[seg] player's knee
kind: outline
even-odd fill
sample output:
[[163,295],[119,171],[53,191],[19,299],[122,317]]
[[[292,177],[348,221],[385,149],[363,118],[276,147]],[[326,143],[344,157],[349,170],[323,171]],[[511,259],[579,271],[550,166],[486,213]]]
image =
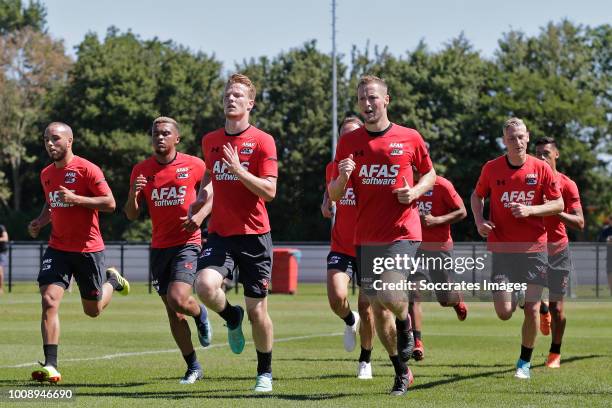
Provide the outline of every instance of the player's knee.
[[42,295],[42,307],[44,310],[51,309],[57,309],[59,306],[60,300],[51,294],[47,293]]
[[95,307],[87,307],[85,308],[84,309],[84,313],[88,316],[92,318],[96,318],[97,317],[101,314],[101,310],[99,308]]
[[330,307],[335,311],[341,308],[344,302],[344,299],[340,297],[337,293],[332,292],[328,292],[328,299]]
[[212,299],[215,295],[218,288],[211,282],[203,277],[201,273],[196,280],[195,284],[196,290],[201,299]]
[[513,312],[510,310],[497,310],[496,313],[499,319],[503,321],[509,320],[512,316]]
[[358,312],[362,320],[370,320],[372,317],[372,309],[369,302],[365,301],[358,301]]
[[187,305],[188,297],[189,296],[184,296],[183,294],[177,293],[169,293],[166,298],[168,302],[168,304],[173,310],[178,312],[184,310],[185,306]]
[[524,311],[524,315],[526,319],[535,320],[536,320],[539,315],[539,304],[533,303],[529,303],[529,302],[525,304]]
[[552,316],[555,317],[559,318],[563,317],[563,305],[556,302],[551,302],[549,305],[549,310]]

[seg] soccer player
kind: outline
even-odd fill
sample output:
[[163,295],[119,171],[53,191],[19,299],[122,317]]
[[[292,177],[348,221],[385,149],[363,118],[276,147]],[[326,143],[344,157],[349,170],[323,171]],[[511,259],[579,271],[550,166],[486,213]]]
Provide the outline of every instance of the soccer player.
[[[454,272],[446,266],[447,260],[452,259],[453,241],[451,236],[450,225],[460,221],[468,215],[461,198],[450,181],[441,176],[437,175],[433,188],[417,199],[417,204],[420,216],[422,236],[422,242],[417,252],[417,258],[424,259],[427,263],[424,269],[428,271],[430,281],[437,283],[444,283],[453,282],[452,276]],[[410,312],[413,323],[413,332],[415,343],[412,357],[417,361],[424,359],[424,346],[421,335],[422,331],[422,311],[418,291],[414,291],[415,299],[410,302]],[[440,290],[442,291],[436,291],[436,298],[442,307],[453,307],[460,321],[464,321],[467,317],[468,307],[462,300],[461,292]],[[424,273],[420,272],[410,278],[416,282],[427,277]],[[415,172],[415,181],[419,181],[419,175]]]
[[[353,351],[356,345],[356,332],[359,327],[361,350],[358,364],[357,377],[361,379],[372,379],[371,354],[373,346],[374,324],[371,307],[366,296],[360,288],[358,298],[358,313],[351,310],[348,299],[348,284],[351,278],[349,268],[356,283],[360,286],[355,250],[353,242],[354,228],[356,221],[356,210],[357,200],[352,187],[349,181],[343,197],[335,203],[337,210],[331,236],[331,247],[327,259],[327,293],[330,306],[334,313],[345,322],[344,341],[345,350],[349,352]],[[363,122],[356,116],[349,116],[343,120],[340,130],[340,137],[363,126]],[[332,218],[329,208],[334,203],[330,201],[326,190],[321,211],[325,217]],[[333,161],[326,166],[326,186],[331,180],[333,169]]]
[[[349,180],[357,198],[357,217],[354,240],[362,289],[372,305],[376,331],[387,352],[395,370],[395,379],[390,395],[405,395],[414,377],[406,364],[412,353],[414,343],[406,293],[406,275],[410,271],[394,263],[394,259],[414,257],[421,239],[421,231],[416,199],[431,188],[435,180],[435,173],[425,144],[421,136],[416,130],[403,127],[388,121],[387,110],[390,99],[385,81],[375,76],[364,76],[359,80],[357,88],[358,104],[366,125],[341,138],[335,155],[334,176],[328,187],[330,200],[337,201],[343,198]],[[413,164],[422,176],[418,183],[413,183]],[[381,267],[380,261],[391,267]]]
[[272,392],[272,367],[273,324],[268,313],[267,297],[272,267],[272,243],[269,220],[265,204],[276,196],[277,164],[276,146],[273,137],[249,124],[250,113],[253,108],[256,92],[255,87],[249,78],[241,74],[233,74],[226,84],[223,100],[226,121],[224,128],[206,134],[202,140],[202,150],[207,169],[204,181],[200,190],[199,202],[204,202],[207,195],[205,187],[212,183],[214,198],[208,240],[198,262],[198,273],[195,286],[198,294],[207,307],[218,313],[227,323],[229,343],[232,351],[237,354],[242,353],[245,343],[242,328],[244,309],[238,305],[230,305],[221,287],[225,277],[232,278],[235,267],[239,269],[239,280],[243,285],[247,313],[252,326],[252,333],[257,355],[256,392]]
[[[515,377],[522,379],[530,378],[530,362],[537,334],[539,309],[543,287],[547,282],[546,274],[547,262],[545,225],[542,217],[558,214],[563,208],[563,201],[552,170],[549,165],[526,153],[530,135],[524,122],[518,118],[511,118],[506,121],[503,128],[503,142],[507,150],[506,154],[488,162],[483,167],[476,188],[471,197],[471,205],[477,229],[480,235],[487,238],[488,248],[493,254],[491,282],[501,285],[498,291],[493,291],[493,299],[496,313],[501,320],[510,319],[517,305],[516,296],[511,296],[511,291],[507,290],[509,284],[526,286],[522,334],[521,353],[516,365]],[[490,204],[489,219],[485,219],[483,213],[484,201],[487,197]]]
[[200,207],[197,213],[190,213],[190,204],[195,201],[205,169],[205,163],[199,158],[178,152],[176,147],[180,141],[180,133],[178,124],[174,119],[167,117],[158,117],[153,122],[151,130],[151,138],[154,154],[134,167],[131,174],[129,195],[124,207],[128,220],[136,220],[139,215],[142,201],[146,203],[153,224],[150,265],[153,284],[165,306],[170,325],[170,329],[187,365],[187,370],[179,383],[184,384],[191,384],[203,377],[202,367],[198,361],[191,339],[191,332],[185,315],[194,317],[200,343],[204,348],[210,344],[212,334],[206,308],[198,303],[191,294],[197,267],[197,262],[201,247],[201,232],[199,227],[211,208],[212,194],[206,204]]
[[57,369],[58,346],[60,333],[59,316],[59,307],[65,291],[73,275],[79,288],[84,314],[96,318],[110,302],[114,291],[126,296],[130,289],[129,282],[114,268],[106,268],[107,281],[103,281],[102,273],[105,269],[104,243],[99,228],[99,211],[112,212],[115,208],[115,200],[100,168],[94,164],[74,154],[72,150],[73,136],[72,129],[63,122],[51,122],[44,131],[44,145],[53,163],[43,169],[40,177],[46,200],[40,215],[28,224],[29,234],[35,239],[46,224],[52,223],[51,235],[48,246],[43,256],[38,279],[42,301],[42,318],[41,327],[45,360],[41,368],[32,372],[32,378],[39,381],[59,382],[62,376]]
[[544,137],[536,141],[536,156],[549,164],[552,169],[564,203],[564,210],[557,215],[543,218],[547,233],[548,265],[548,272],[549,304],[543,301],[540,308],[540,327],[542,334],[547,335],[552,331],[550,351],[545,366],[551,368],[560,368],[561,345],[566,324],[566,319],[564,311],[564,298],[570,274],[573,268],[569,246],[569,242],[566,227],[578,230],[584,229],[584,218],[578,189],[575,182],[557,170],[556,161],[559,157],[559,151],[555,139],[551,137]]

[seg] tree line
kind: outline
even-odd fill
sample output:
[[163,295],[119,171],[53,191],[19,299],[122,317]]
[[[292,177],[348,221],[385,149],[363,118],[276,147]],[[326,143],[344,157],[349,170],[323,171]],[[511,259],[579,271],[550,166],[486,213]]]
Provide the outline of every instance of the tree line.
[[[181,125],[181,151],[201,157],[200,144],[202,134],[223,126],[222,91],[229,72],[243,72],[258,86],[252,124],[275,136],[279,162],[278,196],[268,207],[275,240],[323,241],[329,238],[329,222],[321,217],[319,207],[324,189],[325,166],[331,159],[332,58],[319,50],[312,40],[276,56],[245,60],[229,70],[211,54],[196,52],[173,42],[139,38],[137,34],[110,27],[103,39],[89,33],[76,48],[76,61],[69,57],[62,42],[49,35],[43,5],[35,1],[26,5],[20,0],[0,0],[0,222],[8,226],[12,239],[26,239],[26,223],[40,212],[44,199],[39,180],[40,170],[50,163],[41,141],[44,127],[52,120],[67,122],[75,132],[74,152],[101,166],[120,207],[126,199],[131,167],[151,154],[149,127],[155,116],[173,116]],[[359,77],[368,72],[386,79],[391,97],[390,120],[417,129],[428,143],[437,172],[451,180],[467,204],[483,163],[503,153],[501,126],[510,115],[524,118],[534,138],[555,136],[562,152],[558,168],[578,183],[588,228],[577,239],[594,239],[602,219],[612,211],[611,149],[612,129],[612,27],[608,24],[590,27],[564,20],[546,24],[535,37],[514,30],[503,35],[492,58],[481,55],[463,35],[449,41],[441,50],[431,51],[424,42],[399,57],[383,49],[352,49],[347,63],[338,58],[338,117],[357,111],[355,86]],[[151,222],[128,223],[122,212],[102,216],[103,236],[108,240],[149,240]],[[466,221],[453,226],[456,241],[479,239],[473,223]]]

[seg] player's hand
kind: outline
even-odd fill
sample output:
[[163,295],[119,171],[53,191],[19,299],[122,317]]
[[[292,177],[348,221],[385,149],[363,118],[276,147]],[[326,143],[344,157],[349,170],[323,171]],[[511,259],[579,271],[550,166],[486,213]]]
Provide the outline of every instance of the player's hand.
[[245,171],[240,162],[238,151],[237,147],[233,146],[229,142],[223,146],[224,156],[222,159],[223,163],[228,167],[228,169],[233,175],[238,176]]
[[323,202],[321,206],[321,211],[324,218],[329,218],[330,220],[333,216],[334,210],[335,205],[333,201],[332,202],[326,194],[323,201]]
[[189,216],[189,215],[181,217],[180,218],[181,222],[182,220],[181,226],[183,230],[190,232],[194,232],[198,229],[199,229],[203,221],[203,217],[198,215],[197,212],[196,214]]
[[77,195],[72,191],[63,186],[58,187],[60,188],[58,196],[61,202],[68,204],[78,205],[79,201],[79,196]]
[[410,204],[418,198],[415,191],[408,183],[404,175],[402,177],[404,184],[404,186],[393,190],[392,193],[397,195],[398,201],[403,204]]
[[477,229],[479,234],[484,238],[486,238],[495,227],[494,223],[488,220],[485,220],[481,223],[477,223]]
[[348,181],[348,179],[354,170],[356,166],[355,162],[353,160],[353,154],[350,154],[347,158],[343,159],[338,163],[338,167],[339,175],[347,179]]
[[130,191],[133,195],[137,195],[139,192],[143,190],[147,183],[147,181],[146,177],[142,174],[141,174],[139,175],[138,175],[134,182],[131,186]]
[[36,218],[29,223],[27,228],[29,233],[32,238],[37,238],[42,227],[40,223],[38,218]]
[[439,218],[434,216],[429,213],[425,213],[427,214],[421,214],[421,217],[420,215],[422,225],[429,227],[432,227],[440,224],[439,219]]
[[516,218],[525,218],[530,216],[531,214],[531,209],[530,207],[520,203],[512,202],[513,203],[509,203],[509,208],[511,209],[512,215]]

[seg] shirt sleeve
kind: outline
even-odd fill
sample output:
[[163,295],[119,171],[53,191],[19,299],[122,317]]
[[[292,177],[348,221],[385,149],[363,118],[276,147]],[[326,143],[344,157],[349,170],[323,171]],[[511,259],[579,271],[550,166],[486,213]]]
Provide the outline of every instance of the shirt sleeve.
[[444,182],[444,189],[445,193],[443,197],[445,205],[449,211],[449,212],[454,211],[460,208],[463,203],[462,199],[457,192],[451,182]]
[[550,200],[555,200],[561,197],[561,194],[558,183],[555,178],[552,170],[546,163],[542,168],[542,191],[545,197]]
[[432,169],[433,165],[429,155],[427,147],[421,135],[416,131],[415,142],[414,159],[413,163],[416,168],[420,174],[426,174]]
[[258,177],[278,177],[278,164],[276,146],[273,138],[269,135],[265,135],[261,140],[259,146],[260,151],[259,154],[258,173]]
[[581,203],[578,189],[576,183],[569,179],[566,185],[565,194],[563,194],[564,204],[566,210],[572,210],[581,209]]
[[92,164],[92,165],[88,167],[88,187],[94,196],[104,196],[112,193],[110,188],[105,178],[101,169],[97,166]]
[[490,185],[488,171],[489,167],[487,163],[482,168],[480,176],[477,182],[475,191],[478,196],[482,198],[487,198],[490,194]]

